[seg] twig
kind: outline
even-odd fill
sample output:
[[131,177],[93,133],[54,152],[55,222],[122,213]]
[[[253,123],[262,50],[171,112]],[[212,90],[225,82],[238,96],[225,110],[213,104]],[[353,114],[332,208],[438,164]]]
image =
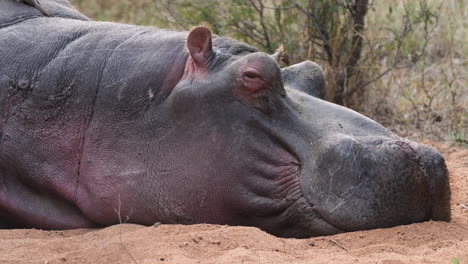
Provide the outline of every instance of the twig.
[[276,7],[269,6],[265,6],[263,7],[267,9],[282,10],[296,8],[296,6],[295,5],[291,5],[289,6],[274,6]]
[[120,225],[119,226],[119,240],[122,247],[126,253],[132,260],[135,264],[139,264],[138,263],[136,260],[130,253],[124,244],[122,240],[122,224],[127,222],[129,220],[129,216],[127,215],[125,220],[126,221],[122,222],[121,213],[121,205],[120,194],[119,196],[118,205],[119,203],[118,209],[115,209],[116,214],[117,213],[119,220]]
[[328,238],[321,238],[324,240],[328,241],[337,246],[346,251],[349,251],[349,249],[341,243],[334,239]]
[[312,13],[307,11],[302,5],[296,2],[291,1],[292,5],[294,5],[297,9],[310,18],[314,26],[320,35],[320,37],[323,42],[324,48],[330,60],[330,62],[333,57],[332,47],[329,41],[329,37],[328,32],[324,29],[323,25],[319,25],[316,18]]

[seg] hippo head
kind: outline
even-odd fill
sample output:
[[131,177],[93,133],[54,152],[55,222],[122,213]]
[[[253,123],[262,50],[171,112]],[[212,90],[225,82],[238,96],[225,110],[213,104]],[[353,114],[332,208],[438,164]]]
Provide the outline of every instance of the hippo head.
[[[386,227],[428,220],[450,220],[449,201],[450,195],[447,171],[443,157],[433,149],[398,137],[374,121],[349,109],[319,99],[308,94],[317,90],[308,88],[324,84],[320,69],[316,64],[308,62],[281,70],[272,56],[245,47],[233,52],[233,46],[223,45],[223,39],[217,37],[213,46],[211,32],[202,26],[192,30],[187,39],[188,58],[183,77],[164,103],[167,109],[173,109],[167,119],[175,122],[170,126],[181,128],[172,131],[167,144],[178,154],[171,158],[183,161],[178,170],[190,187],[182,191],[196,201],[189,209],[191,216],[199,222],[222,223],[237,225],[254,225],[276,235],[290,237],[301,237],[332,234],[348,231]],[[198,186],[207,184],[207,192]]]

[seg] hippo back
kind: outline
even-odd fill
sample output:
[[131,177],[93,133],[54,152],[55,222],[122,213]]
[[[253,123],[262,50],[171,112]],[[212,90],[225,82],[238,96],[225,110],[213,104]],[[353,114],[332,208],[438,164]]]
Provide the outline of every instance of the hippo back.
[[[8,26],[22,21],[28,19],[36,17],[41,17],[43,16],[40,11],[28,5],[11,0],[0,0],[0,28]],[[64,0],[41,0],[41,4],[49,13],[55,17],[59,17],[75,19],[82,20],[90,20],[74,8],[68,1]]]

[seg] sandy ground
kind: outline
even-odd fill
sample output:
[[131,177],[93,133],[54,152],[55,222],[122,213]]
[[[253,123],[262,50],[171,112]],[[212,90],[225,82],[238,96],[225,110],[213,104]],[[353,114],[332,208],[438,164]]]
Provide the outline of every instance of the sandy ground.
[[383,263],[387,264],[408,263],[468,263],[468,149],[438,144],[429,144],[436,147],[444,153],[451,177],[452,193],[452,222],[429,222],[392,228],[346,233],[333,236],[304,239],[283,239],[272,236],[255,228],[206,225],[183,226],[177,225],[164,225],[148,227],[133,225],[120,225],[98,230],[45,231],[35,230],[0,230],[0,263],[172,263]]

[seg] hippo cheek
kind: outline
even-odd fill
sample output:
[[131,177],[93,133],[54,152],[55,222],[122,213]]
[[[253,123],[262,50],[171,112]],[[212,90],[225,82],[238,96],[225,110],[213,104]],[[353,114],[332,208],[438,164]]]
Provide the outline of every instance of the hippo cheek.
[[387,139],[368,141],[364,139],[358,140],[352,137],[341,135],[330,140],[319,150],[320,154],[312,163],[312,173],[301,178],[301,185],[304,195],[307,200],[326,222],[340,229],[348,231],[387,227],[424,221],[432,218],[438,220],[448,220],[449,216],[447,192],[448,184],[448,179],[443,158],[434,151],[429,151],[425,148],[421,149],[406,142]]

